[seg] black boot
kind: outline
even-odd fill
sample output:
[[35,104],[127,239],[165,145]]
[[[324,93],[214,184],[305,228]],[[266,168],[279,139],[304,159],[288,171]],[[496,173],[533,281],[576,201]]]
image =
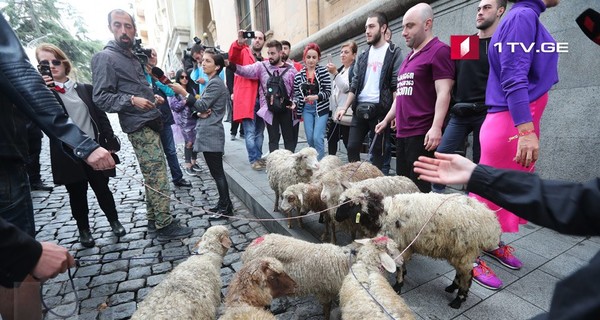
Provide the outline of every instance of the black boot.
[[89,229],[83,229],[79,230],[79,232],[80,236],[79,237],[80,242],[83,246],[87,248],[91,248],[95,246],[95,242]]
[[229,216],[233,215],[233,206],[232,202],[228,199],[226,202],[226,205],[223,206],[219,208],[219,212],[220,214]]
[[112,220],[114,221],[109,221],[109,223],[113,232],[117,237],[121,237],[125,235],[126,233],[126,231],[122,225],[118,220]]

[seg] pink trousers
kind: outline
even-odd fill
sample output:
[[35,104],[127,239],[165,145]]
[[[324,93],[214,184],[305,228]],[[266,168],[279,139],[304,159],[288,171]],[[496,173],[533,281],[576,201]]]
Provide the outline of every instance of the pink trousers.
[[[497,168],[509,169],[521,171],[535,172],[535,164],[528,169],[518,164],[513,160],[516,154],[517,149],[518,139],[514,139],[509,142],[509,138],[519,133],[514,124],[509,111],[488,113],[480,131],[481,157],[479,163]],[[496,211],[497,216],[503,232],[519,232],[519,224],[524,224],[528,222],[523,219],[487,200],[475,194],[469,194],[473,197],[484,203],[492,210]],[[540,120],[548,101],[548,95],[547,93],[536,100],[530,103],[530,109],[532,116],[536,135],[540,138]]]

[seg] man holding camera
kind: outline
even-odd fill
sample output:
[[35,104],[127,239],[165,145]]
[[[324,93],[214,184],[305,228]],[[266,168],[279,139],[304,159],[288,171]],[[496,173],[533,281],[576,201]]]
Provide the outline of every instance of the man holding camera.
[[[258,97],[258,87],[259,83],[257,79],[245,78],[237,75],[234,77],[233,96],[233,121],[242,123],[246,147],[250,164],[253,170],[261,171],[265,169],[265,163],[262,159],[262,146],[264,139],[264,134],[265,124],[263,119],[257,116],[256,112],[260,109],[260,103]],[[239,32],[238,39],[232,43],[229,52],[229,58],[230,64],[236,64],[242,66],[249,65],[259,61],[263,61],[262,52],[265,42],[263,33],[259,31],[254,31],[254,36],[251,47],[247,45],[242,35],[244,31]]]
[[147,60],[142,62],[132,51],[136,29],[133,17],[125,11],[120,9],[115,9],[109,13],[108,18],[109,28],[114,36],[114,40],[109,41],[104,50],[94,55],[92,62],[94,103],[100,108],[106,112],[118,113],[122,131],[127,133],[134,149],[146,184],[146,199],[148,226],[148,230],[156,230],[160,241],[165,241],[187,237],[193,232],[190,228],[179,226],[169,212],[170,190],[168,182],[166,164],[160,137],[163,124],[161,118],[161,113],[155,105],[162,103],[164,99],[160,96],[153,93],[144,75],[143,66]]

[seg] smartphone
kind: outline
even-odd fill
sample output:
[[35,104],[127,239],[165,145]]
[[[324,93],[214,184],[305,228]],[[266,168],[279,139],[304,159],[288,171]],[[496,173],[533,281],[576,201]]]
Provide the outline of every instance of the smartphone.
[[[48,76],[54,80],[52,74],[51,69],[49,65],[41,64],[39,65],[38,66],[38,71],[39,71],[41,75],[45,75]],[[53,87],[55,86],[54,82],[52,82],[46,85],[49,87]]]
[[327,55],[328,59],[328,63],[332,63],[332,54],[330,53]]
[[255,38],[255,31],[244,31],[243,34],[243,38],[249,39],[251,38]]

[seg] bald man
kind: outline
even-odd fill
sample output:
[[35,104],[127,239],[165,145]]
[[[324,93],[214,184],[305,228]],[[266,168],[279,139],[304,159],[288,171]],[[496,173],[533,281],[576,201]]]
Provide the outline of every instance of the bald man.
[[397,165],[396,170],[399,175],[406,176],[416,183],[422,192],[431,192],[431,184],[418,179],[413,170],[413,163],[422,155],[433,156],[433,152],[440,143],[442,136],[442,128],[448,109],[454,82],[455,68],[454,62],[450,58],[450,47],[433,36],[433,12],[430,6],[424,3],[419,3],[407,11],[403,18],[403,30],[402,34],[408,47],[412,49],[399,68],[396,94],[396,98],[385,118],[376,127],[376,133],[382,132],[394,118],[396,122],[396,157]]

